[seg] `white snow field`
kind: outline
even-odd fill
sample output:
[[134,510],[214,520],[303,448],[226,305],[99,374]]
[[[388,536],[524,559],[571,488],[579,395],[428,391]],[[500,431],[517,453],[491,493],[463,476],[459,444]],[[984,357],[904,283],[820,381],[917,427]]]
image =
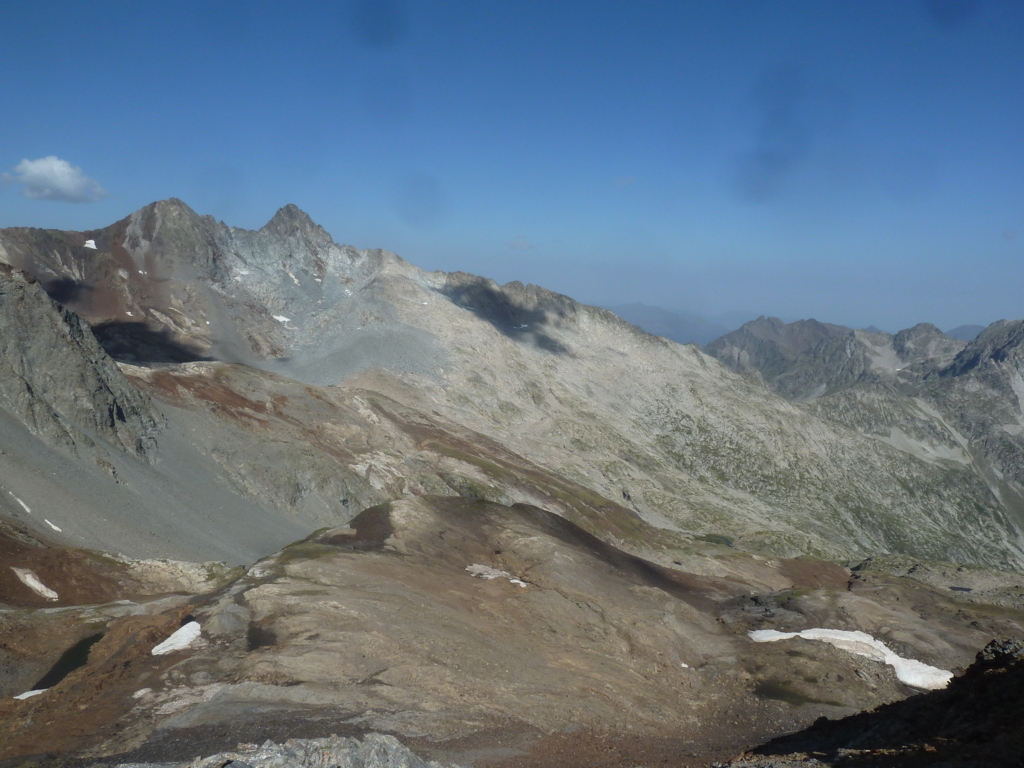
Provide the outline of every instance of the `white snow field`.
[[930,690],[945,688],[949,681],[953,676],[952,672],[899,656],[881,642],[864,632],[817,628],[813,628],[797,632],[788,633],[770,629],[749,631],[749,636],[756,642],[771,642],[799,637],[805,639],[826,642],[840,649],[886,663],[893,667],[898,679],[908,685],[918,688]]
[[59,597],[58,593],[50,589],[44,585],[35,573],[27,569],[12,567],[12,569],[18,577],[20,581],[31,589],[37,594],[51,601],[56,601]]
[[152,655],[164,655],[178,650],[182,650],[187,648],[200,637],[201,628],[199,622],[193,621],[182,626],[164,641],[156,646],[152,650]]

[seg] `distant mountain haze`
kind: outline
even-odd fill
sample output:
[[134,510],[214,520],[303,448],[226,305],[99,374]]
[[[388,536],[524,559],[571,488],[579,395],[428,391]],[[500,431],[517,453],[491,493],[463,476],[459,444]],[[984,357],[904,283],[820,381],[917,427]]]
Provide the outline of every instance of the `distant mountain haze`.
[[[285,205],[258,231],[233,228],[174,199],[155,202],[106,227],[85,232],[14,228],[0,230],[0,758],[102,756],[109,763],[173,762],[273,739],[320,760],[322,744],[288,739],[383,731],[461,765],[487,754],[550,762],[639,765],[688,753],[718,760],[766,739],[906,697],[913,691],[882,662],[808,639],[753,643],[751,630],[864,632],[869,645],[939,672],[963,669],[992,637],[1014,637],[1024,622],[1024,320],[995,322],[967,343],[924,323],[893,334],[762,316],[699,347],[647,332],[621,316],[536,285],[420,269],[388,251],[340,245],[297,206]],[[622,311],[654,328],[703,339],[719,330],[699,318],[635,306]],[[366,734],[364,743],[400,756],[396,743]]]
[[670,339],[680,344],[695,343],[704,345],[732,329],[722,323],[707,319],[696,314],[679,312],[640,303],[607,305],[606,308],[633,324],[652,334]]
[[[424,272],[388,251],[343,247],[296,206],[285,206],[257,232],[228,227],[173,199],[151,204],[107,228],[79,233],[23,229],[0,230],[2,260],[36,276],[53,297],[88,320],[105,350],[132,369],[136,384],[181,406],[192,368],[159,371],[159,366],[193,366],[205,382],[220,362],[249,366],[247,375],[218,373],[222,398],[247,379],[272,402],[273,379],[260,379],[257,369],[314,386],[362,386],[416,411],[435,413],[535,466],[582,485],[623,513],[687,535],[721,535],[752,551],[843,556],[894,550],[997,564],[1021,560],[1020,516],[1003,514],[1016,497],[1018,436],[1004,431],[992,437],[1002,479],[963,459],[962,437],[948,431],[955,414],[935,414],[935,401],[913,406],[912,424],[882,422],[846,403],[837,414],[826,408],[830,396],[853,396],[860,386],[886,386],[917,400],[907,387],[959,379],[942,375],[965,346],[926,323],[890,336],[809,320],[788,323],[764,316],[708,344],[708,354],[648,335],[609,312],[535,286],[494,281],[464,273]],[[414,488],[463,488],[480,486],[479,468],[464,477],[421,462],[423,477],[410,485],[408,455],[380,455],[372,482],[324,452],[319,469],[299,472],[282,487],[282,469],[300,458],[249,457],[244,442],[222,442],[235,426],[225,425],[207,438],[216,469],[264,506],[286,503],[294,519],[324,525]],[[535,492],[490,476],[483,494],[497,501],[540,501]],[[849,424],[867,418],[862,436],[850,435]],[[994,525],[1005,532],[993,541],[979,532]],[[976,431],[991,423],[963,414]],[[1012,399],[1004,423],[1018,420]],[[563,512],[582,523],[590,512]],[[839,450],[848,458],[840,464],[827,459]],[[895,523],[919,518],[929,525]]]

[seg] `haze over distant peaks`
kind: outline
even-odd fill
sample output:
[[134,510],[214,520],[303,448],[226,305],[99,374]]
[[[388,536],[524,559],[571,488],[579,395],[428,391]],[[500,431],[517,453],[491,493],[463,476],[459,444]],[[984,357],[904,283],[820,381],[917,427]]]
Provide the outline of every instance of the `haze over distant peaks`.
[[[639,743],[622,765],[648,760],[647,742],[718,751],[908,695],[889,667],[838,648],[791,647],[793,633],[825,626],[941,671],[962,668],[993,634],[1020,630],[1024,600],[1019,575],[998,570],[1024,567],[1024,321],[1001,321],[967,344],[923,323],[895,334],[760,316],[706,348],[651,335],[611,312],[534,285],[422,270],[389,252],[342,246],[298,208],[285,205],[259,230],[232,228],[173,199],[152,204],[102,229],[82,232],[11,228],[0,235],[0,372],[0,559],[0,603],[0,759],[89,748],[95,756],[140,744],[162,759],[191,759],[198,739],[239,742],[360,728],[441,742],[506,747],[508,734],[602,751]],[[96,643],[79,671],[51,683],[47,670],[84,641]],[[168,655],[152,653],[185,624],[192,634]],[[780,643],[754,643],[750,630],[781,631]],[[12,697],[53,685],[26,700]]]
[[728,332],[730,328],[723,323],[708,319],[696,314],[670,310],[660,307],[637,303],[629,304],[608,304],[606,308],[633,324],[652,334],[670,339],[680,344],[695,343],[703,345]]

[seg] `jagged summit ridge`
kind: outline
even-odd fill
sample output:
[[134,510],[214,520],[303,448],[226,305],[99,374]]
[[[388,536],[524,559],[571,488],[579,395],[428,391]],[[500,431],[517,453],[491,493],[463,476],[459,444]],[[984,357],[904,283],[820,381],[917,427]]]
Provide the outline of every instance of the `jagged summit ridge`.
[[786,398],[797,401],[806,401],[841,391],[859,382],[909,382],[918,380],[932,370],[949,364],[965,343],[947,336],[932,324],[922,323],[893,335],[888,333],[854,329],[820,322],[812,319],[785,323],[778,319],[761,317],[707,345],[707,351],[734,370],[759,372],[771,388]]
[[[95,234],[96,250],[85,249],[77,233],[51,233],[46,243],[18,238],[42,275],[44,266],[84,291],[69,293],[110,351],[124,361],[146,364],[207,360],[242,363],[312,385],[362,386],[425,413],[435,413],[575,481],[605,499],[624,499],[645,521],[691,533],[720,536],[761,552],[850,556],[892,551],[997,564],[1018,562],[1023,556],[1018,520],[1004,520],[1002,504],[975,470],[963,463],[964,449],[947,450],[948,430],[934,448],[907,451],[899,435],[858,435],[848,430],[863,414],[863,403],[850,401],[848,423],[780,399],[754,380],[737,376],[697,349],[645,334],[612,314],[541,288],[462,274],[428,273],[385,251],[363,251],[339,245],[297,208],[286,206],[260,231],[230,228],[173,200],[155,204]],[[765,319],[760,325],[800,346],[822,351],[812,367],[780,378],[801,392],[814,394],[823,370],[837,389],[879,370],[891,378],[901,362],[889,336],[811,322],[795,327]],[[379,486],[403,494],[403,463],[383,452],[367,471]],[[301,493],[326,500],[334,491],[312,486]],[[933,426],[934,414],[922,409],[914,418]],[[54,240],[66,250],[59,260],[49,257]],[[802,360],[790,347],[783,360]],[[256,476],[238,482],[258,486]]]

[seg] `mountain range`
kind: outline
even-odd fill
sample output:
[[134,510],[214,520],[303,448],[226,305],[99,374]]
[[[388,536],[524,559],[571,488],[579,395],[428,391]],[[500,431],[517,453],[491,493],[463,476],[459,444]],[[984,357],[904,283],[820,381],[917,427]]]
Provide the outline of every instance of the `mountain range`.
[[[441,760],[540,765],[560,744],[604,745],[627,761],[624,733],[702,764],[825,717],[851,714],[912,693],[887,665],[816,642],[753,644],[748,630],[822,627],[869,632],[903,655],[948,670],[964,669],[988,639],[1022,633],[1024,546],[1024,321],[1000,321],[967,343],[922,324],[893,335],[820,323],[760,318],[699,348],[647,333],[613,313],[534,286],[418,269],[391,252],[343,247],[295,206],[285,206],[257,232],[233,228],[172,199],[152,204],[105,228],[84,232],[16,228],[0,230],[0,542],[5,553],[0,588],[0,697],[28,691],[88,640],[85,661],[29,699],[0,698],[0,755],[14,759],[51,752],[167,762],[247,740],[384,731]],[[202,633],[167,656],[149,653],[159,639],[197,621]],[[56,737],[46,723],[77,721]]]

